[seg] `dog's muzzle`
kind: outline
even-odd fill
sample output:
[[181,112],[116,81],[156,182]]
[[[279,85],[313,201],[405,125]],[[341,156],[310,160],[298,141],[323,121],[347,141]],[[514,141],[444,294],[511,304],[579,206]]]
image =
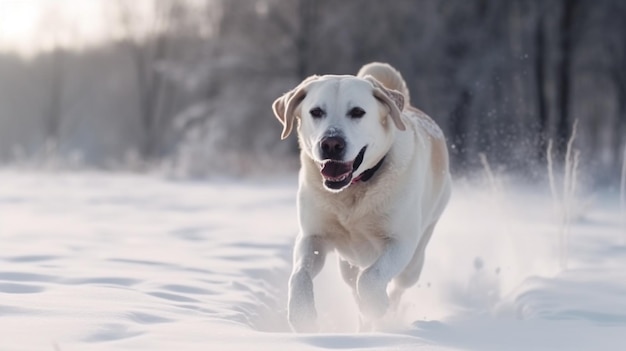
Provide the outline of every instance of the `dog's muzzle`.
[[333,160],[328,160],[321,164],[321,171],[320,171],[324,181],[324,186],[329,189],[335,190],[339,190],[349,185],[352,181],[353,173],[362,163],[367,146],[365,146],[360,151],[356,158],[352,161],[344,162]]

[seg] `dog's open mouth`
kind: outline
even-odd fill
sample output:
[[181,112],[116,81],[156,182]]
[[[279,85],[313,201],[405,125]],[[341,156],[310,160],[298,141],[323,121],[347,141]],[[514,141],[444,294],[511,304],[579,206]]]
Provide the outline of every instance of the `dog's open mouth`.
[[351,183],[354,171],[361,165],[366,148],[366,146],[362,148],[357,156],[353,161],[343,162],[333,160],[329,160],[321,164],[321,174],[324,180],[324,184],[326,188],[336,190],[342,189]]

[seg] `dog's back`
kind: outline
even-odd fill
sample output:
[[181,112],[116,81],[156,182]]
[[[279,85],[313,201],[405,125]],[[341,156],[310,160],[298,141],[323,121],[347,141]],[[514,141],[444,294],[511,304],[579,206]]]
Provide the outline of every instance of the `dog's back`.
[[363,66],[359,71],[357,75],[359,77],[372,76],[388,89],[392,89],[402,93],[404,95],[406,103],[403,110],[404,119],[415,127],[417,135],[422,135],[421,141],[428,140],[429,145],[426,149],[430,152],[429,156],[424,155],[422,158],[429,161],[429,165],[428,169],[431,176],[430,185],[428,189],[433,198],[425,197],[426,202],[434,207],[433,212],[438,219],[449,198],[450,194],[449,158],[444,136],[441,130],[431,117],[422,111],[410,104],[410,94],[405,81],[399,71],[387,63],[373,62]]
[[389,64],[377,62],[373,62],[363,66],[359,71],[357,75],[359,77],[364,77],[368,75],[372,76],[386,87],[386,88],[395,90],[400,92],[404,95],[406,103],[410,102],[410,94],[402,75],[394,68]]

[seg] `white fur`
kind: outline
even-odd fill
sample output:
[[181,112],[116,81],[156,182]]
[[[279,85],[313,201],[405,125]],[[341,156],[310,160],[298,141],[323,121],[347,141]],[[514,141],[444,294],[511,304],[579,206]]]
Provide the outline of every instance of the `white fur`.
[[[362,326],[383,317],[390,304],[396,304],[403,291],[417,281],[424,261],[424,252],[435,225],[446,205],[450,194],[450,180],[447,151],[442,132],[430,118],[417,109],[405,105],[401,87],[385,87],[375,78],[381,72],[397,78],[406,90],[402,77],[391,66],[375,63],[364,67],[359,76],[313,76],[274,102],[274,112],[285,127],[283,138],[289,134],[294,118],[298,121],[298,134],[301,150],[301,169],[299,177],[298,208],[300,231],[295,244],[293,258],[293,269],[289,283],[288,319],[295,331],[313,331],[317,329],[315,306],[312,281],[322,268],[327,252],[336,251],[344,280],[351,286],[360,309]],[[363,147],[367,146],[362,165],[354,171],[353,178],[373,167],[385,156],[382,166],[368,182],[352,183],[341,189],[326,189],[320,171],[322,161],[319,150],[320,139],[330,134],[338,133],[346,137],[345,161],[353,161]],[[357,105],[367,113],[356,120],[345,113]],[[314,107],[322,107],[326,113],[323,118],[313,118],[308,112]],[[375,77],[367,76],[369,68],[373,68]],[[391,282],[392,288],[389,296],[386,289]]]

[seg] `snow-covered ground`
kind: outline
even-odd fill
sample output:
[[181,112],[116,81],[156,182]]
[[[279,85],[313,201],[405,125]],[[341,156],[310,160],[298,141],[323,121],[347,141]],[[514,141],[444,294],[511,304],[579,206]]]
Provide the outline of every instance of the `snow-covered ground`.
[[365,350],[626,350],[626,235],[615,190],[583,197],[569,236],[568,269],[559,269],[559,222],[547,187],[501,185],[497,188],[459,180],[450,204],[428,248],[425,269],[418,285],[406,293],[399,312],[386,318],[385,328],[375,333],[355,334],[357,313],[349,291],[339,278],[333,256],[315,282],[318,308],[323,329],[320,334],[291,334],[286,323],[286,284],[290,267],[291,244],[297,232],[295,209],[296,175],[278,181],[228,181],[196,182],[167,180],[160,177],[95,173],[53,174],[1,171],[0,176],[0,350]]

